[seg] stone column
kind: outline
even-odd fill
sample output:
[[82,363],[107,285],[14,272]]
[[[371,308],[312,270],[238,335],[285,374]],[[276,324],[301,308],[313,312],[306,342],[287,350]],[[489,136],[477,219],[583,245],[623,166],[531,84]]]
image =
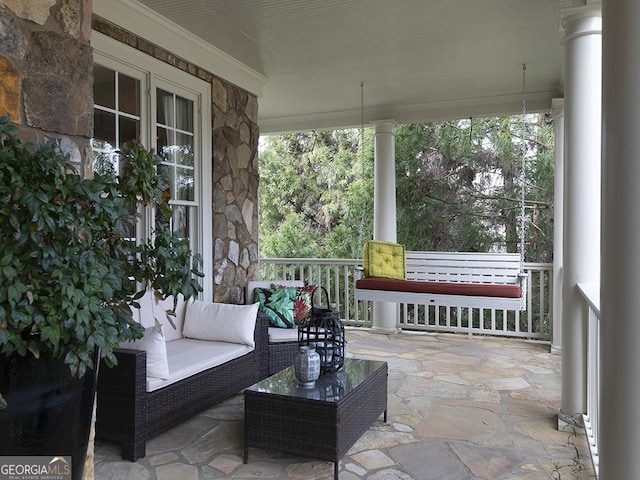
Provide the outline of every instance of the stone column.
[[[374,198],[374,239],[392,242],[397,242],[396,205],[395,158],[395,141],[394,130],[397,122],[391,120],[381,120],[375,122]],[[397,333],[397,317],[398,311],[397,304],[386,302],[373,302],[373,326],[372,331],[379,333]]]
[[562,400],[558,424],[581,422],[580,414],[586,412],[586,346],[587,332],[586,307],[577,288],[579,282],[593,283],[600,280],[600,186],[601,130],[602,20],[599,8],[592,6],[568,9],[563,13],[565,73],[565,134],[563,275],[562,362]]
[[638,126],[640,115],[640,29],[640,3],[636,0],[603,1],[603,140],[601,321],[601,395],[599,427],[600,480],[640,478],[640,464],[638,457],[640,446],[640,297],[638,286],[638,273],[640,269],[640,217],[638,210],[640,203],[640,137]]
[[554,240],[553,267],[553,295],[552,324],[552,337],[551,354],[561,354],[562,328],[562,299],[563,231],[564,161],[564,99],[552,99],[552,112],[554,123],[555,144],[554,161]]

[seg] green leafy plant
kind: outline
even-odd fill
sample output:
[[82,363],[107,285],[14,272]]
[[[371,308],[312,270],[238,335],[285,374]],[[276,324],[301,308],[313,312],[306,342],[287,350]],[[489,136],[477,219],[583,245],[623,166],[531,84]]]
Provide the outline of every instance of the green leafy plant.
[[[99,175],[94,179],[82,179],[68,159],[51,144],[34,145],[22,142],[16,135],[7,115],[0,118],[0,287],[0,354],[38,357],[46,350],[63,359],[73,373],[82,376],[93,365],[92,354],[96,347],[111,366],[116,362],[113,350],[124,340],[140,338],[144,328],[132,319],[131,306],[135,307],[147,288],[153,288],[161,298],[181,293],[188,299],[202,290],[198,282],[200,258],[192,254],[187,241],[171,233],[167,220],[171,212],[168,203],[166,181],[162,176],[159,157],[138,144],[125,147],[120,153],[124,165],[122,177]],[[155,208],[157,218],[153,241],[139,245],[130,236],[143,206]]]
[[[155,228],[151,239],[135,248],[135,255],[130,254],[131,262],[130,276],[138,283],[153,290],[158,298],[174,297],[174,309],[166,312],[166,320],[175,328],[173,319],[179,293],[186,299],[196,296],[203,289],[198,281],[203,275],[200,269],[202,263],[201,256],[193,254],[188,239],[179,237],[170,227],[170,219],[173,212],[169,206],[170,198],[168,172],[163,168],[161,158],[138,143],[124,145],[121,152],[124,164],[121,176],[117,177],[117,184],[120,195],[128,201],[129,205],[154,206],[156,215]],[[135,297],[139,298],[145,291],[141,291]]]
[[566,424],[563,428],[563,430],[568,432],[567,446],[570,446],[573,451],[574,456],[570,465],[562,465],[558,462],[555,462],[551,471],[553,480],[562,480],[565,471],[574,479],[581,479],[587,468],[584,462],[584,458],[576,443],[576,439],[578,434],[578,421],[581,415],[577,414],[571,418],[571,422]]

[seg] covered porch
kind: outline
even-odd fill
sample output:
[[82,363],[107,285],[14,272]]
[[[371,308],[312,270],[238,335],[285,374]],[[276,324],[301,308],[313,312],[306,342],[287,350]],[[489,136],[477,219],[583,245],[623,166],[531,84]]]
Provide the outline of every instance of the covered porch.
[[[556,124],[556,218],[552,305],[551,350],[562,355],[548,357],[548,347],[533,347],[554,365],[557,397],[534,408],[561,419],[543,443],[559,446],[558,429],[584,413],[603,480],[640,477],[636,454],[640,444],[640,381],[635,373],[640,369],[637,273],[640,268],[638,198],[640,142],[636,126],[640,111],[640,68],[638,61],[640,6],[635,0],[572,0],[516,3],[508,1],[492,3],[492,9],[478,11],[478,2],[445,2],[413,2],[420,14],[388,2],[323,2],[324,8],[301,10],[276,2],[219,2],[210,10],[200,1],[184,2],[107,0],[83,1],[39,0],[22,9],[22,2],[2,1],[2,23],[9,32],[3,46],[3,109],[11,112],[28,140],[53,139],[67,149],[85,172],[91,172],[90,140],[94,134],[91,68],[94,64],[128,72],[137,68],[133,53],[163,64],[162,72],[154,66],[139,74],[144,100],[142,126],[153,125],[155,114],[151,90],[158,82],[169,91],[186,76],[200,83],[185,93],[202,117],[195,133],[203,137],[199,167],[199,233],[208,271],[206,297],[239,304],[246,279],[259,276],[257,192],[257,133],[355,126],[361,123],[359,84],[365,82],[368,101],[363,120],[376,127],[378,176],[376,195],[376,238],[394,241],[393,181],[393,130],[395,123],[521,112],[520,67],[525,62],[529,67],[528,111],[552,111]],[[389,314],[371,320],[380,331],[394,332],[399,327]],[[405,342],[405,336],[379,337],[364,354],[381,353],[380,343]],[[500,351],[508,351],[523,341],[455,338],[455,342],[503,342]],[[167,450],[151,458],[157,465],[171,465],[176,452]],[[82,72],[79,82],[63,86],[68,71]],[[551,476],[551,471],[533,462],[535,475]],[[473,381],[460,375],[467,393],[473,391]],[[117,468],[145,468],[145,462]],[[441,366],[426,359],[428,368]]]

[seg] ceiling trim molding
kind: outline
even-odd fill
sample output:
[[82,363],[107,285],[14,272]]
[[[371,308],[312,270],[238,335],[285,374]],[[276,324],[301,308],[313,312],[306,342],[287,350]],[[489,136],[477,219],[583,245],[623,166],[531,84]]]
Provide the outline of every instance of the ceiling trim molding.
[[93,13],[171,52],[225,80],[259,97],[263,96],[263,88],[268,79],[267,77],[244,64],[150,9],[135,0],[93,0]]
[[[367,125],[383,119],[393,118],[398,124],[404,124],[475,117],[517,114],[522,112],[522,95],[508,95],[470,99],[418,104],[395,107],[391,106],[383,107],[365,108],[364,121]],[[361,109],[350,110],[273,118],[259,118],[258,122],[261,134],[271,134],[315,130],[328,130],[344,128],[355,128],[361,125]],[[527,110],[532,113],[550,111],[552,99],[561,96],[558,91],[527,93]]]

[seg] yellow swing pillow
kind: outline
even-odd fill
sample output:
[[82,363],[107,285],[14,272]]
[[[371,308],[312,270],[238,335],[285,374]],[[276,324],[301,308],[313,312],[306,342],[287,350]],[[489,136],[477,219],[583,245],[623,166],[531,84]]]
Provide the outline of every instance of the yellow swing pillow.
[[363,265],[365,277],[380,277],[396,279],[406,279],[406,259],[404,246],[396,243],[372,240],[365,243],[363,253]]

